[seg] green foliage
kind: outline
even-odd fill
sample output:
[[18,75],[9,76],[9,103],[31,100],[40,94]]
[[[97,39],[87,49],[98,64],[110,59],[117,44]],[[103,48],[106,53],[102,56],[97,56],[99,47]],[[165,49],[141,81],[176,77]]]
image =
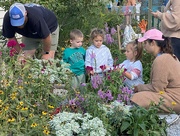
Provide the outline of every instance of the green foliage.
[[116,135],[121,135],[140,136],[161,136],[161,135],[165,136],[166,134],[167,123],[166,123],[165,119],[160,119],[157,113],[159,112],[159,108],[162,103],[162,99],[158,105],[151,105],[149,109],[146,109],[138,106],[134,106],[130,108],[129,112],[125,114],[122,109],[125,109],[126,106],[121,106],[121,108],[117,108],[114,106],[113,112],[109,112],[112,113],[109,115],[108,113],[109,123],[113,125],[112,126],[113,131],[115,134]]
[[[45,135],[52,134],[48,125],[48,122],[55,107],[57,106],[58,100],[57,96],[52,93],[53,89],[53,83],[65,83],[69,80],[68,75],[68,71],[60,65],[60,60],[48,61],[44,61],[44,64],[40,59],[39,63],[35,60],[27,59],[24,64],[23,56],[19,55],[9,56],[9,48],[5,47],[1,48],[0,55],[0,62],[1,66],[0,71],[1,74],[0,79],[1,84],[0,87],[0,129],[1,135],[7,135],[12,134],[16,136],[25,135],[31,136],[38,135],[40,136]],[[59,68],[57,67],[57,63],[59,64]],[[55,77],[58,76],[58,78]]]

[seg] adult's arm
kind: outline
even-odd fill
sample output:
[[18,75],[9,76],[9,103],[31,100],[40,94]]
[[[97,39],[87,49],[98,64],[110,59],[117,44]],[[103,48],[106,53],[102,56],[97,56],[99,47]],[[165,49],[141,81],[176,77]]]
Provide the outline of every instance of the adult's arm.
[[51,47],[51,35],[50,34],[45,38],[43,40],[43,51],[45,52],[49,52]]
[[152,66],[151,77],[151,79],[150,84],[146,84],[138,85],[137,88],[138,92],[143,91],[155,91],[153,92],[165,91],[166,87],[167,89],[168,81],[168,74],[170,70],[168,66],[169,65],[171,65],[167,63],[170,56],[171,58],[171,56],[166,54],[165,56],[163,55],[160,56],[155,59]]

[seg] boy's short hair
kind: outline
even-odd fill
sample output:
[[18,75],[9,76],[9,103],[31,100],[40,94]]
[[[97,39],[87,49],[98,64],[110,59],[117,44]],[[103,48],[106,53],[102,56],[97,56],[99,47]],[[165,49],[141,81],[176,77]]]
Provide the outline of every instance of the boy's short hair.
[[77,38],[78,37],[84,37],[83,33],[78,29],[73,29],[72,31],[71,29],[70,36],[70,40],[73,40]]

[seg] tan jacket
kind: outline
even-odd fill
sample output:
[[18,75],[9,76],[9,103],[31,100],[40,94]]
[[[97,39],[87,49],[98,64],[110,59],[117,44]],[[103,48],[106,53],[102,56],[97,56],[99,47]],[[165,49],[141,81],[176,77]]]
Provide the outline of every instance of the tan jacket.
[[[161,19],[161,31],[163,32],[164,36],[169,37],[173,37],[180,38],[180,0],[169,0],[169,1],[166,6],[165,8],[165,12],[164,13],[158,12],[158,18]],[[167,11],[168,10],[170,11]]]
[[152,65],[150,82],[149,84],[137,85],[138,93],[135,93],[131,99],[134,102],[139,105],[143,107],[148,108],[151,101],[153,101],[157,104],[159,102],[160,98],[164,98],[164,103],[162,107],[160,108],[167,112],[170,111],[167,109],[171,108],[175,111],[179,113],[180,113],[180,63],[179,61],[174,59],[171,55],[167,54],[163,54],[160,56],[156,57]]

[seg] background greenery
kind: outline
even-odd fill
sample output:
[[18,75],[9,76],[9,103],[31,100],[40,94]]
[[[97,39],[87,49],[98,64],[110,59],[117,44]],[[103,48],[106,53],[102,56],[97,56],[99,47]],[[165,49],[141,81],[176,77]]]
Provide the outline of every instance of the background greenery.
[[[30,3],[37,3],[42,5],[52,10],[56,15],[57,16],[60,28],[59,43],[58,49],[55,57],[61,59],[62,53],[64,49],[65,48],[69,46],[69,31],[75,28],[80,29],[84,34],[85,35],[84,42],[83,46],[86,48],[89,44],[89,35],[91,30],[95,27],[101,28],[104,29],[104,26],[106,22],[110,28],[115,27],[118,25],[124,26],[124,16],[114,11],[110,12],[107,9],[106,3],[107,5],[107,3],[101,0],[45,0],[47,1],[41,0],[13,0],[9,1],[2,1],[0,6],[7,10],[8,10],[11,4],[15,2]],[[144,52],[143,59],[142,57],[142,61],[144,68],[144,79],[146,83],[149,81],[149,75],[151,64],[152,57]],[[125,58],[123,51],[119,51],[118,48],[117,39],[116,39],[114,44],[110,45],[106,45],[110,48],[114,58],[118,58],[118,62],[121,63]],[[138,25],[136,21],[132,21],[132,25],[134,29],[137,33],[141,30],[137,27]],[[123,29],[121,29],[121,34],[123,35]],[[121,36],[121,42],[123,37],[123,36]]]

